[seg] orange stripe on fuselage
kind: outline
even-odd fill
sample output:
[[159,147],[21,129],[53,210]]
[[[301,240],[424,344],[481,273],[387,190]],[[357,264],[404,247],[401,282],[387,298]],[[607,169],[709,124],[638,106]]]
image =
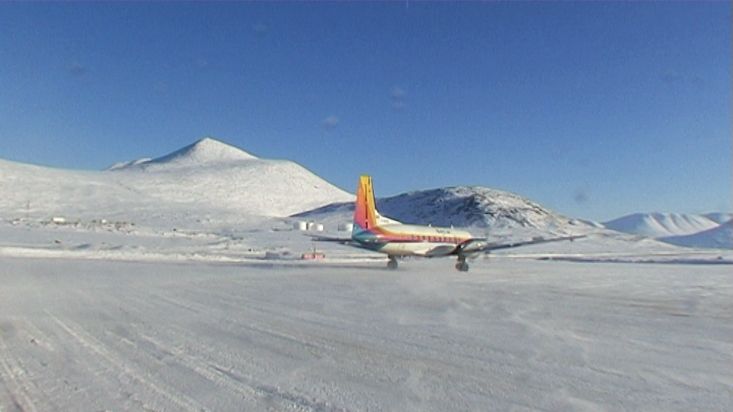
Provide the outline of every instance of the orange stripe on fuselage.
[[437,232],[433,233],[424,233],[410,232],[392,231],[378,226],[370,230],[374,233],[382,240],[389,241],[423,242],[442,243],[460,244],[472,238],[471,236],[461,237],[453,235],[447,236]]

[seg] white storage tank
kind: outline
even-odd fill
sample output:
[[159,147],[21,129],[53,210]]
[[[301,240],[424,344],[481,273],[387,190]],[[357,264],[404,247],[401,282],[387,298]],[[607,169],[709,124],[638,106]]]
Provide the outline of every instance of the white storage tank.
[[315,231],[321,232],[324,231],[324,225],[322,224],[315,224],[314,227]]
[[308,223],[304,221],[298,221],[293,224],[293,228],[296,230],[304,231],[308,229]]

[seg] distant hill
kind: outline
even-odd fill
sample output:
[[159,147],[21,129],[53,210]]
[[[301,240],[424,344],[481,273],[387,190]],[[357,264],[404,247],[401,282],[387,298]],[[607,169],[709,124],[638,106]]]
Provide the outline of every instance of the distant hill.
[[727,222],[733,219],[733,213],[711,212],[713,213],[707,213],[702,216],[704,216],[713,221],[719,224],[722,224]]
[[603,223],[606,228],[631,234],[641,235],[654,238],[687,235],[714,228],[718,226],[718,223],[703,215],[671,213],[634,213]]
[[688,235],[667,237],[658,239],[666,242],[681,246],[691,247],[712,248],[733,249],[733,219],[711,229]]
[[621,232],[653,238],[668,243],[680,246],[702,248],[733,248],[733,239],[731,230],[733,214],[729,213],[715,212],[716,213],[696,214],[661,213],[635,213],[604,223],[605,228]]
[[[509,192],[478,186],[459,186],[411,192],[391,197],[377,199],[377,206],[381,214],[405,223],[422,224],[440,226],[472,227],[477,229],[512,230],[553,234],[570,234],[582,232],[595,228],[591,225],[576,219],[571,219],[555,213],[530,200]],[[332,204],[302,213],[294,215],[294,217],[318,220],[331,220],[350,221],[353,213],[353,201]]]
[[136,220],[148,217],[156,219],[163,218],[174,222],[188,219],[209,220],[232,220],[243,219],[247,216],[268,216],[279,217],[338,201],[348,201],[353,197],[292,161],[260,159],[240,149],[211,138],[205,138],[162,157],[119,163],[105,171],[74,171],[42,167],[0,160],[0,217],[12,218],[29,214],[36,217],[63,215],[75,218],[123,218]]

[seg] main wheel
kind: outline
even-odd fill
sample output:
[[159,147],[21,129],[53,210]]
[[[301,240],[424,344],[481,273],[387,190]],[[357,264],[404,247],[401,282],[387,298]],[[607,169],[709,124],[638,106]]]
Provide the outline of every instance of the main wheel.
[[467,272],[469,269],[469,265],[464,261],[460,261],[456,263],[455,268],[459,271],[463,272]]
[[388,268],[392,270],[397,269],[398,265],[398,263],[396,259],[390,259],[387,265]]

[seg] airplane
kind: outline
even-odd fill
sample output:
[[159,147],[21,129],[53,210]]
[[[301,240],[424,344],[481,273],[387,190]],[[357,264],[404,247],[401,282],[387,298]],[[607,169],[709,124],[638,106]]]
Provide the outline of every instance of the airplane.
[[465,272],[469,271],[468,259],[493,250],[511,248],[528,245],[577,239],[585,236],[573,236],[550,238],[535,237],[531,240],[508,243],[493,243],[484,238],[475,237],[466,231],[449,228],[407,224],[382,216],[376,209],[371,176],[362,175],[359,180],[356,197],[351,238],[347,239],[316,236],[313,240],[337,242],[347,245],[379,252],[387,254],[389,260],[387,265],[388,269],[397,269],[398,265],[397,258],[407,256],[435,257],[456,256],[457,260],[455,267],[458,271]]

